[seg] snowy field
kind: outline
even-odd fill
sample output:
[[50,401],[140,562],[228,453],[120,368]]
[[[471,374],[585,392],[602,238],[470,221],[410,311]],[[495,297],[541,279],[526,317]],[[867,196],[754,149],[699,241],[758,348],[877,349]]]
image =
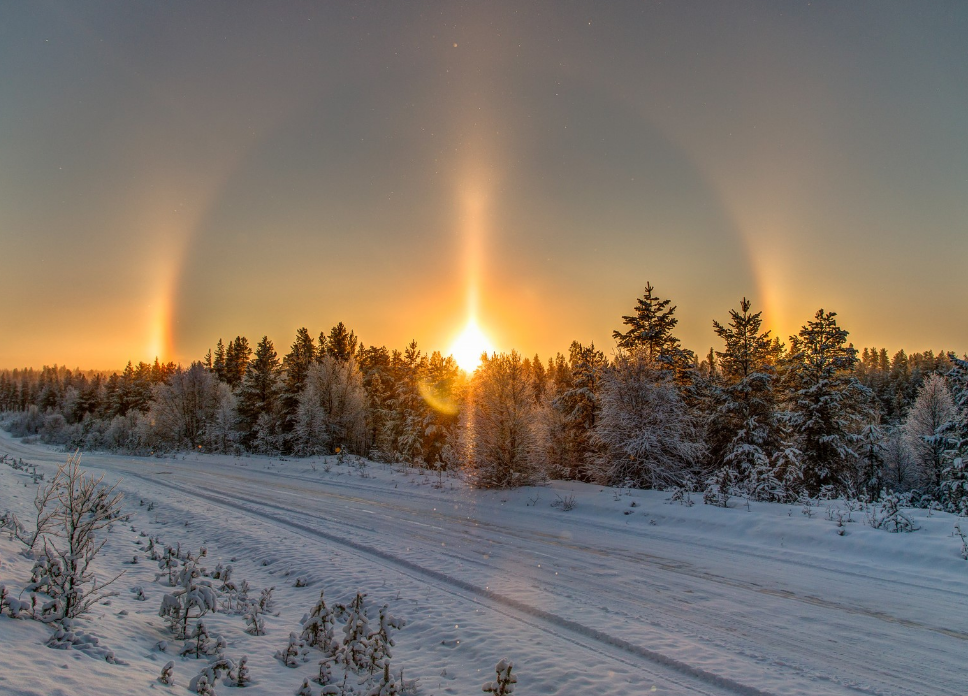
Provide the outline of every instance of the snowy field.
[[[44,646],[53,629],[39,622],[0,617],[0,693],[38,696],[181,693],[207,663],[178,655],[180,647],[158,613],[168,583],[144,552],[147,537],[187,549],[207,548],[204,566],[232,565],[236,581],[247,580],[254,596],[273,586],[274,607],[265,616],[265,636],[248,635],[242,616],[220,612],[204,618],[209,631],[224,636],[227,658],[247,657],[255,694],[294,694],[317,670],[318,654],[290,669],[274,657],[324,590],[328,602],[349,602],[358,590],[366,592],[374,614],[384,604],[407,625],[395,634],[393,673],[402,669],[409,694],[479,694],[500,658],[511,658],[519,679],[515,694],[845,694],[964,695],[968,690],[968,573],[952,515],[912,511],[918,532],[895,535],[869,527],[861,510],[852,512],[841,536],[835,518],[848,513],[838,502],[811,508],[733,500],[731,509],[671,503],[666,494],[565,483],[512,491],[476,491],[451,478],[372,463],[363,468],[330,460],[290,460],[192,455],[158,459],[85,454],[82,467],[120,484],[129,520],[115,525],[98,560],[99,575],[125,570],[113,596],[76,624],[77,631],[98,637],[98,650],[58,650]],[[10,509],[27,522],[36,488],[25,472],[0,465],[0,512]],[[0,539],[0,580],[15,596],[29,580],[32,562],[19,553],[21,546],[4,533]],[[14,440],[0,435],[0,451],[35,464],[49,476],[67,455]],[[173,659],[173,686],[158,682],[161,667]],[[574,509],[551,504],[574,496]]]

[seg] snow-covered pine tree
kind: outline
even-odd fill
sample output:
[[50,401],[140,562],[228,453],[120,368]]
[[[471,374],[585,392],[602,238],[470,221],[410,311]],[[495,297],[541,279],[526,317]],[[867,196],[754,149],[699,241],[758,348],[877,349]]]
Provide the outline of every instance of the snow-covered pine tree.
[[295,632],[291,632],[288,641],[287,646],[283,649],[276,652],[275,657],[286,666],[292,668],[297,667],[302,648],[304,647],[302,642]]
[[856,351],[847,341],[848,332],[838,326],[835,313],[819,309],[812,320],[802,327],[798,335],[791,337],[788,377],[791,383],[791,398],[789,422],[795,440],[794,444],[803,456],[803,483],[808,494],[816,496],[824,485],[833,485],[838,491],[843,489],[856,459],[855,447],[857,434],[868,413],[870,392],[858,382],[852,371],[857,360]]
[[396,682],[395,678],[390,671],[389,663],[386,663],[383,668],[382,678],[367,692],[366,696],[399,696],[401,692]]
[[944,461],[946,465],[942,472],[941,501],[947,510],[962,515],[968,515],[968,359],[957,358],[952,352],[948,354],[952,367],[947,376],[951,387],[956,409],[956,415],[939,429],[937,436],[945,442]]
[[265,335],[257,346],[255,353],[245,371],[245,376],[239,388],[237,408],[242,444],[254,448],[258,437],[260,446],[273,448],[278,425],[280,388],[280,362],[271,340]]
[[482,688],[482,692],[493,694],[496,696],[509,696],[514,693],[514,686],[517,682],[517,676],[512,674],[513,664],[510,660],[503,659],[497,663],[495,668],[496,674],[496,680],[485,683]]
[[726,344],[724,350],[715,352],[718,359],[718,378],[712,391],[716,407],[710,428],[713,465],[717,468],[729,468],[731,473],[719,477],[741,488],[754,499],[775,500],[781,489],[772,465],[778,446],[777,406],[774,391],[775,370],[772,359],[774,353],[769,331],[761,332],[761,312],[750,313],[751,303],[745,296],[741,301],[739,310],[730,310],[730,322],[725,325],[713,321],[714,330]]
[[663,300],[653,294],[654,288],[647,282],[643,297],[637,300],[634,316],[623,316],[623,323],[630,328],[624,333],[617,330],[612,332],[619,348],[632,352],[643,352],[648,360],[660,369],[671,369],[679,375],[692,367],[694,360],[692,352],[682,348],[679,339],[672,334],[679,320],[674,315],[676,309],[668,299]]
[[342,362],[346,361],[355,354],[357,347],[357,338],[354,332],[347,329],[343,322],[339,322],[332,328],[328,338],[325,342],[325,345],[321,339],[319,349],[321,355],[324,350],[325,354],[330,356],[336,360]]
[[339,613],[343,615],[345,621],[343,629],[343,640],[337,654],[338,659],[347,668],[359,672],[367,668],[368,660],[367,655],[368,651],[369,619],[365,604],[366,594],[358,592],[349,606],[339,605]]
[[284,376],[280,403],[282,415],[282,430],[287,441],[296,425],[297,411],[299,404],[299,398],[303,390],[310,366],[315,362],[317,356],[315,342],[306,328],[302,327],[297,330],[295,339],[288,354],[283,359],[282,365],[284,372]]
[[308,647],[316,647],[327,655],[333,655],[338,645],[334,638],[335,612],[326,605],[324,598],[324,591],[321,591],[318,601],[311,611],[309,617],[303,625],[301,638]]
[[595,430],[595,437],[601,449],[596,478],[607,485],[622,485],[628,482],[637,487],[662,489],[668,487],[685,485],[697,472],[697,465],[705,453],[705,446],[701,439],[700,423],[690,412],[676,387],[671,371],[656,366],[644,351],[620,352],[603,380],[600,415]]
[[173,684],[173,676],[172,674],[174,665],[174,661],[168,661],[163,667],[159,679],[160,683],[169,686]]
[[295,692],[295,696],[314,696],[312,689],[309,683],[309,678],[305,678],[300,688]]
[[520,355],[513,351],[509,354],[495,354],[484,358],[474,374],[469,396],[462,415],[461,459],[473,484],[484,488],[511,487],[533,484],[543,476],[546,443],[537,413],[538,407],[533,394],[532,376],[524,367]]
[[862,431],[858,445],[858,468],[857,472],[859,492],[866,496],[868,500],[877,500],[883,488],[885,456],[885,432],[880,425],[872,421],[867,424]]
[[597,422],[602,381],[608,368],[608,360],[603,352],[595,348],[594,343],[586,347],[574,340],[569,349],[570,371],[570,388],[555,396],[550,405],[562,418],[561,440],[557,439],[553,446],[562,448],[561,459],[564,470],[560,472],[564,478],[587,481],[594,470],[595,450],[594,428]]
[[391,648],[396,644],[390,634],[391,629],[400,630],[405,624],[404,620],[396,618],[389,613],[388,605],[384,604],[379,611],[379,627],[367,635],[367,658],[369,672],[372,674],[389,666],[389,662],[392,657]]
[[243,655],[239,661],[232,679],[234,686],[241,688],[247,687],[251,683],[251,679],[247,665],[247,656]]

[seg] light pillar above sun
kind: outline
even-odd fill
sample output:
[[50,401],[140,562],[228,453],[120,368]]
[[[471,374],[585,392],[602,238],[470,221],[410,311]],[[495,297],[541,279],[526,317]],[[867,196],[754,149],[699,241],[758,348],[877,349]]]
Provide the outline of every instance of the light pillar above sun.
[[493,345],[478,323],[481,286],[481,270],[483,263],[483,242],[487,229],[487,213],[488,195],[486,183],[488,178],[481,167],[473,166],[467,169],[463,184],[458,192],[459,208],[459,228],[464,248],[464,277],[467,302],[465,327],[451,345],[450,352],[461,368],[468,372],[473,372],[479,364],[481,355],[494,351]]

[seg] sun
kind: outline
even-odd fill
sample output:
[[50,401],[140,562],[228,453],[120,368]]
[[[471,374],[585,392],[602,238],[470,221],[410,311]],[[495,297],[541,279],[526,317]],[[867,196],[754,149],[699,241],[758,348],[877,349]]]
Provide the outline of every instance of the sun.
[[456,338],[450,349],[450,353],[462,369],[469,373],[474,371],[480,363],[482,353],[490,353],[494,350],[492,344],[473,318],[471,318],[460,335]]

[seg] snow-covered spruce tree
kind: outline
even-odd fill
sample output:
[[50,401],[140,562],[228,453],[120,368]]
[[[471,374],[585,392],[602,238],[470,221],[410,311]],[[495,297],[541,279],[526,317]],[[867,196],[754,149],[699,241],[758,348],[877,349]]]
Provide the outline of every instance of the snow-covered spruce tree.
[[512,487],[534,484],[543,476],[546,442],[533,393],[532,377],[525,368],[519,355],[513,351],[509,354],[494,354],[484,358],[474,374],[461,421],[460,452],[461,460],[473,484],[483,488]]
[[172,674],[174,665],[174,661],[169,661],[162,668],[159,678],[159,682],[169,686],[173,684],[173,676]]
[[265,335],[257,346],[255,353],[245,370],[245,375],[239,388],[237,410],[242,444],[251,448],[273,448],[277,443],[280,388],[280,363],[272,342]]
[[321,591],[318,601],[311,611],[307,619],[304,623],[301,638],[308,647],[316,647],[329,656],[334,654],[338,645],[335,639],[335,611],[327,607],[324,598],[324,591]]
[[344,617],[343,640],[337,654],[339,661],[348,669],[361,672],[367,668],[368,662],[367,652],[368,654],[369,619],[365,604],[366,594],[358,592],[349,606],[340,605],[339,611]]
[[638,299],[634,315],[623,317],[623,323],[630,328],[625,332],[612,331],[619,347],[629,352],[642,353],[648,361],[660,369],[671,369],[677,372],[690,369],[694,361],[691,351],[682,348],[679,339],[672,334],[679,320],[673,316],[676,309],[668,299],[664,300],[653,294],[654,287],[647,283],[643,297]]
[[482,692],[493,694],[496,696],[508,696],[514,693],[514,686],[517,682],[517,676],[512,674],[513,664],[510,660],[503,659],[497,663],[495,668],[496,674],[496,680],[485,683],[482,688]]
[[878,499],[884,486],[885,446],[886,435],[884,429],[875,422],[869,422],[862,430],[858,446],[857,490],[871,500]]
[[938,374],[931,374],[923,382],[901,428],[905,443],[916,465],[918,477],[918,486],[923,494],[928,494],[937,501],[941,496],[942,472],[946,465],[945,456],[948,444],[942,430],[947,424],[956,419],[957,411],[945,377]]
[[968,360],[958,358],[953,354],[948,354],[953,366],[947,376],[952,389],[956,410],[955,416],[938,429],[937,437],[943,440],[946,446],[943,459],[946,466],[942,472],[941,493],[941,501],[947,510],[963,515],[968,515]]
[[[561,419],[560,430],[551,446],[562,449],[560,454],[554,458],[560,461],[558,468],[563,470],[557,472],[565,478],[588,481],[594,468],[596,442],[593,436],[600,408],[601,383],[608,367],[608,360],[603,352],[595,348],[594,343],[586,347],[574,340],[569,349],[570,371],[569,387],[560,393],[552,387],[551,392],[554,396],[550,401],[550,407],[554,414],[548,414],[552,418],[559,414]],[[551,423],[550,428],[558,430],[557,423]]]
[[716,407],[710,428],[713,465],[718,469],[727,468],[732,472],[718,477],[723,480],[729,479],[753,499],[777,500],[780,495],[779,475],[774,469],[779,441],[776,398],[774,392],[775,370],[772,360],[774,354],[769,331],[761,332],[761,312],[750,313],[751,303],[744,297],[741,301],[739,310],[730,310],[730,322],[725,325],[713,321],[714,331],[725,343],[724,351],[717,351],[720,380],[712,390]]
[[696,475],[697,464],[705,453],[699,421],[689,411],[676,386],[671,372],[656,365],[644,350],[619,352],[603,380],[599,419],[595,429],[595,437],[601,449],[596,478],[607,485],[622,485],[628,482],[638,487],[659,489],[674,486],[681,486]]
[[453,464],[450,454],[451,444],[458,421],[461,397],[465,384],[465,380],[459,366],[452,356],[443,357],[439,351],[434,351],[429,357],[423,371],[418,388],[425,404],[430,407],[425,409],[421,426],[423,430],[422,443],[422,464],[437,469],[439,473]]
[[308,372],[311,366],[316,360],[317,353],[314,340],[306,328],[302,327],[297,330],[295,339],[288,354],[284,357],[282,363],[284,374],[280,406],[282,414],[282,429],[285,439],[289,442],[297,421],[297,412],[299,405],[299,397],[303,390]]
[[298,667],[299,659],[303,652],[304,648],[303,642],[299,638],[296,633],[291,632],[288,641],[287,646],[283,649],[276,652],[275,657],[286,666],[292,668]]
[[405,624],[404,619],[399,619],[389,614],[388,605],[384,604],[379,611],[379,627],[367,635],[367,652],[368,668],[371,674],[388,668],[392,657],[391,648],[396,644],[390,634],[391,629],[400,630]]
[[816,496],[824,485],[831,485],[841,491],[850,478],[856,457],[857,434],[867,416],[870,393],[851,372],[857,360],[856,351],[847,341],[848,332],[838,326],[835,313],[819,309],[813,320],[802,327],[798,335],[792,337],[787,375],[790,381],[790,406],[789,423],[796,447],[803,454],[803,484],[808,494]]
[[74,618],[86,612],[96,603],[112,593],[107,589],[122,573],[106,581],[99,581],[92,567],[96,557],[107,541],[99,538],[120,516],[122,494],[116,491],[117,484],[109,486],[102,483],[103,477],[88,476],[80,469],[80,454],[76,451],[60,468],[54,480],[59,482],[51,501],[54,507],[53,534],[45,536],[44,553],[47,568],[58,570],[46,576],[45,583],[52,601],[43,607],[44,621],[55,621]]
[[411,463],[426,463],[426,456],[424,438],[424,423],[430,410],[421,393],[421,384],[427,365],[427,357],[418,349],[416,341],[412,341],[401,353],[394,351],[392,363],[394,382],[390,416],[386,424],[391,430],[390,438],[393,450],[399,459]]
[[383,668],[382,678],[367,692],[366,696],[398,696],[401,692],[396,682],[395,678],[390,671],[389,663],[386,663]]

